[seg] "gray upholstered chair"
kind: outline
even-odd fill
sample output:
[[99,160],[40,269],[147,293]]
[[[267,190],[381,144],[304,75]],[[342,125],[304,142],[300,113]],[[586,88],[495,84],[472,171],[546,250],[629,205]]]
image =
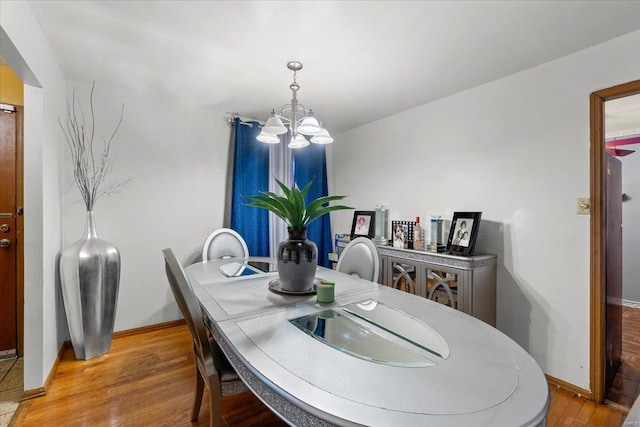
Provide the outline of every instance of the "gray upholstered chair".
[[205,262],[212,259],[219,259],[235,257],[249,257],[249,252],[246,243],[240,234],[231,229],[225,228],[221,228],[210,234],[203,245],[202,254],[202,261]]
[[163,249],[167,277],[174,296],[187,323],[193,339],[193,351],[196,368],[196,391],[191,420],[198,420],[198,418],[205,385],[209,391],[210,415],[210,425],[214,427],[222,426],[221,407],[222,383],[238,380],[238,376],[227,360],[219,346],[207,333],[202,312],[185,272],[173,253],[171,249]]
[[365,237],[358,237],[350,242],[343,250],[338,261],[336,269],[341,272],[359,277],[374,282],[378,282],[380,264],[378,250],[371,240]]

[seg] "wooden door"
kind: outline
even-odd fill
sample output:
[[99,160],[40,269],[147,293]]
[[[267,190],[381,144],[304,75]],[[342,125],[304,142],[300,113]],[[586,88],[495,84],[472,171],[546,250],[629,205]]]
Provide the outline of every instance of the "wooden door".
[[622,168],[620,160],[607,153],[605,157],[605,192],[606,214],[606,273],[606,336],[605,340],[606,348],[605,389],[610,386],[621,359],[622,333],[622,183]]
[[2,103],[0,110],[0,355],[14,353],[17,348],[17,229],[16,213],[17,205],[17,124],[15,108]]

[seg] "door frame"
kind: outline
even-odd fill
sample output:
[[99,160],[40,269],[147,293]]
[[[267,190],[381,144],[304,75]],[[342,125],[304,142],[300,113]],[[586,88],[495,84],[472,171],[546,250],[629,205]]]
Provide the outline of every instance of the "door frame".
[[591,209],[590,234],[590,363],[590,371],[591,399],[600,404],[604,399],[605,394],[606,332],[606,297],[605,293],[606,281],[606,215],[605,182],[606,170],[605,165],[604,102],[632,95],[640,94],[640,79],[594,92],[590,96],[590,187]]
[[17,335],[17,355],[24,357],[24,251],[24,217],[23,213],[24,201],[24,138],[24,117],[23,106],[16,106],[16,187],[16,229],[17,233],[16,238],[17,242],[16,277],[16,293]]

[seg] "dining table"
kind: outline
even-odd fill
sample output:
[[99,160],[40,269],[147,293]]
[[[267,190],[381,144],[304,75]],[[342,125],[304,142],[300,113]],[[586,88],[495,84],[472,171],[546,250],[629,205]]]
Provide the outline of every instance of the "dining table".
[[[268,407],[288,424],[298,426],[444,426],[545,426],[550,396],[548,384],[538,364],[520,345],[500,331],[478,319],[434,301],[324,267],[317,267],[314,288],[299,292],[290,292],[280,288],[276,260],[268,258],[250,257],[204,261],[187,266],[185,271],[202,309],[207,326],[243,382]],[[316,294],[317,287],[328,282],[333,286],[333,302],[319,303]]]

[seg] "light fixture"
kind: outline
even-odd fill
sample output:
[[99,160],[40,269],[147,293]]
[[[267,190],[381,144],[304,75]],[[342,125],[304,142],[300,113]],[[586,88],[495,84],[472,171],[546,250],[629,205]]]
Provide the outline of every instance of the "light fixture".
[[257,138],[256,139],[261,142],[269,144],[275,144],[280,143],[280,139],[278,135],[274,135],[262,132],[257,136]]
[[321,129],[321,131],[312,137],[311,138],[311,142],[318,144],[328,144],[333,142],[334,140],[330,135],[326,129]]
[[263,132],[273,135],[278,135],[287,133],[288,129],[284,125],[282,121],[276,114],[275,110],[272,110],[271,117],[268,119],[263,128]]
[[261,132],[257,137],[258,140],[265,143],[278,143],[280,140],[279,135],[291,132],[290,139],[289,148],[301,148],[309,145],[309,141],[304,135],[310,136],[310,142],[318,144],[328,144],[334,141],[327,130],[321,126],[320,122],[314,117],[312,110],[307,110],[303,105],[298,103],[297,96],[297,91],[301,88],[296,81],[296,73],[303,68],[302,62],[294,61],[287,62],[287,67],[293,71],[293,81],[289,87],[293,93],[291,103],[283,106],[278,113],[272,109],[271,116],[263,127]]
[[301,134],[298,134],[294,137],[293,137],[288,145],[289,148],[301,148],[305,147],[309,145],[309,141]]

